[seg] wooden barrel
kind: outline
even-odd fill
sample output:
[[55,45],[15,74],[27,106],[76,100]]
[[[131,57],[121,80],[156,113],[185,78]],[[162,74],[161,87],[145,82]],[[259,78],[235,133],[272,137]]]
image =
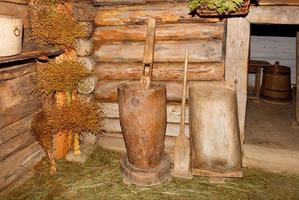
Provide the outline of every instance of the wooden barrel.
[[164,84],[152,83],[150,89],[141,89],[139,82],[130,82],[119,85],[118,90],[118,98],[120,117],[121,128],[124,136],[128,159],[129,164],[137,168],[144,169],[151,169],[159,166],[163,160],[164,152],[164,143],[166,127],[166,87]]
[[192,174],[194,175],[214,177],[241,177],[242,173],[241,168],[242,164],[240,140],[238,118],[236,96],[236,92],[227,86],[222,82],[199,82],[197,83],[192,83],[189,88],[189,96],[190,106],[189,110],[190,129],[192,164]]
[[291,90],[290,69],[289,67],[279,65],[278,61],[277,63],[276,61],[275,65],[269,67],[265,67],[263,71],[262,92],[262,98],[272,101],[277,101],[282,102],[291,100],[292,96]]

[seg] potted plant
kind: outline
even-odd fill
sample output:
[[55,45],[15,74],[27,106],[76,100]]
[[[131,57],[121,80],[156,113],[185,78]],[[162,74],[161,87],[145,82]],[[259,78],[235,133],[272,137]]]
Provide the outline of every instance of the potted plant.
[[240,16],[248,14],[250,5],[250,0],[189,0],[189,8],[191,12],[192,15],[197,15],[201,17],[219,17],[236,16]]

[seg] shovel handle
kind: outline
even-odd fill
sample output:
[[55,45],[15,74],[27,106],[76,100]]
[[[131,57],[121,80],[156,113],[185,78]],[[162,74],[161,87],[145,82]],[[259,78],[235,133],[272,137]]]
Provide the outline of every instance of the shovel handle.
[[188,64],[189,51],[188,48],[185,51],[185,61],[184,70],[183,83],[182,100],[181,112],[180,127],[180,134],[184,134],[185,132],[185,110],[186,102],[187,88]]
[[[153,72],[154,55],[155,45],[155,39],[156,25],[156,21],[154,18],[150,18],[148,19],[147,32],[146,39],[143,57],[143,71],[141,79],[141,84],[143,84],[145,79],[146,79],[145,83],[146,81],[145,87],[148,88],[150,83]],[[149,67],[148,73],[146,73],[146,68]]]

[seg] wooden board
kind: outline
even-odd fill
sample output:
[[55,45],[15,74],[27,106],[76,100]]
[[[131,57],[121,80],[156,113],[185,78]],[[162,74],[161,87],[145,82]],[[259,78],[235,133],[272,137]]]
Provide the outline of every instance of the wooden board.
[[173,23],[184,22],[190,22],[194,21],[199,22],[219,22],[220,20],[216,18],[211,18],[211,19],[195,17],[188,15],[190,11],[189,11],[188,7],[187,2],[183,3],[171,3],[155,4],[151,4],[135,6],[114,6],[100,7],[95,18],[95,24],[98,26],[106,26],[125,25],[144,24],[147,22],[147,18],[151,17],[155,17],[159,24]]
[[263,24],[299,24],[299,6],[261,6],[255,7],[251,6],[250,11],[246,18],[250,23]]
[[243,144],[244,139],[245,125],[246,107],[247,99],[247,76],[249,52],[250,34],[250,24],[246,19],[242,18],[231,18],[227,20],[227,31],[226,48],[225,71],[225,80],[230,87],[236,88],[238,107],[238,113],[240,133],[241,144]]
[[93,0],[93,4],[96,5],[106,6],[109,5],[133,5],[140,4],[153,3],[170,2],[185,2],[185,0],[131,0],[127,1],[123,0],[112,0],[114,1],[108,0]]
[[39,142],[35,142],[30,145],[26,147],[14,154],[10,156],[1,162],[0,163],[0,191],[4,189],[15,181],[19,179],[29,171],[21,166],[23,166],[27,168],[32,169],[34,165],[38,162],[44,157],[45,157],[45,154],[43,150],[38,143]]
[[6,142],[12,138],[17,136],[21,134],[21,135],[27,131],[29,131],[31,128],[31,124],[33,117],[35,113],[30,115],[12,124],[1,129],[0,136],[0,145]]
[[15,153],[23,148],[36,141],[36,139],[33,135],[29,127],[29,129],[28,130],[12,138],[4,143],[0,145],[0,161],[2,161],[9,156]]
[[[125,152],[126,150],[124,141],[122,133],[105,133],[101,135],[100,134],[99,139],[97,144],[107,149],[120,151]],[[165,141],[164,143],[165,147],[164,147],[166,152],[172,154],[174,150],[175,141],[176,137],[167,136],[165,137]]]
[[41,108],[41,103],[40,99],[35,99],[31,101],[27,101],[20,104],[11,108],[8,112],[0,114],[0,127],[2,130],[2,128],[20,120],[29,115],[36,112],[37,111]]
[[[103,121],[103,131],[108,132],[106,133],[113,132],[117,132],[121,133],[122,131],[120,124],[120,123],[119,119],[113,118],[104,118]],[[180,124],[178,123],[167,123],[166,133],[164,133],[168,136],[177,136],[179,132]],[[185,126],[185,133],[189,138],[189,126],[187,123]]]
[[[94,71],[95,75],[101,80],[139,80],[142,74],[143,67],[141,63],[99,63],[95,66]],[[188,79],[193,81],[198,80],[224,80],[224,63],[190,63],[189,68],[188,75]],[[153,80],[172,80],[176,81],[178,80],[182,80],[183,76],[183,63],[155,63],[153,73]]]
[[0,68],[0,81],[8,80],[11,79],[22,76],[27,75],[25,74],[36,72],[36,65],[30,62],[28,63],[19,65],[15,65],[10,67]]
[[[112,81],[102,80],[104,81],[99,81],[96,87],[95,95],[96,99],[100,100],[100,102],[116,102],[117,100],[117,86],[121,83],[128,82],[126,81]],[[180,81],[163,81],[164,84],[166,84],[167,94],[167,101],[172,102],[180,102],[182,97],[182,82]],[[187,96],[188,98],[188,93]]]
[[288,6],[286,5],[293,6],[299,6],[299,1],[297,0],[259,0],[258,5],[263,6]]
[[[211,23],[204,24],[192,23],[186,24],[171,24],[161,25],[157,26],[156,35],[156,41],[179,40],[188,40],[211,39],[221,39],[223,36],[223,23],[215,23],[211,24]],[[98,27],[93,34],[93,38],[96,46],[100,46],[102,44],[116,42],[141,41],[145,41],[146,28],[147,27],[143,25],[139,26],[106,26]]]
[[27,0],[1,0],[0,2],[5,2],[18,4],[25,5],[28,3]]
[[[28,6],[26,5],[21,5],[15,4],[18,2],[5,2],[1,1],[0,4],[0,15],[5,15],[18,17],[22,19],[24,23],[24,28],[30,27],[29,26],[29,19]],[[15,0],[17,1],[19,0]],[[21,1],[20,3],[22,3]]]
[[[155,62],[184,62],[184,56],[185,48],[189,48],[189,63],[198,62],[223,62],[222,45],[222,40],[199,40],[197,41],[165,41],[157,42],[155,49]],[[144,49],[144,43],[126,43],[124,44],[111,44],[103,45],[98,49],[96,49],[94,54],[96,62],[142,62],[142,58]]]
[[40,48],[29,46],[24,46],[23,49],[22,53],[14,56],[2,57],[0,57],[0,66],[1,68],[1,64],[6,63],[19,61],[32,59],[34,58],[38,58],[42,56],[54,56],[62,53],[64,52],[60,49],[55,48],[51,47],[40,47]]
[[35,75],[34,73],[30,73],[23,76],[1,82],[0,85],[0,94],[4,94],[0,96],[0,113],[4,113],[16,106],[24,102],[29,101],[30,101],[37,98],[37,93],[34,93],[36,86],[33,79],[34,79]]
[[[257,145],[244,144],[244,150],[243,163],[244,167],[257,168],[265,169],[266,170],[276,172],[288,172],[290,173],[299,174],[299,152],[288,150],[271,148]],[[125,145],[122,134],[118,133],[110,133],[106,134],[103,134],[98,141],[98,144],[104,148],[125,152],[126,150]],[[176,137],[166,136],[165,141],[165,150],[170,156],[172,163],[173,161],[173,156],[175,141]]]
[[[119,112],[118,103],[108,102],[99,102],[99,104],[101,108],[103,111],[103,117],[106,118],[111,118],[118,119],[119,117]],[[181,109],[181,104],[179,103],[168,103],[167,106],[167,122],[172,123],[180,123]],[[186,123],[189,123],[189,118],[188,105],[187,105],[185,110],[185,114],[186,118],[185,119]]]

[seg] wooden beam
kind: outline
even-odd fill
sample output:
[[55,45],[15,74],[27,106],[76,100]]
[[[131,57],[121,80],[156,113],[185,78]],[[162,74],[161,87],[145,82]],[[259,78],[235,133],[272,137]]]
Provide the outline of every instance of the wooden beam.
[[171,3],[178,2],[186,2],[186,0],[128,0],[112,0],[114,1],[108,0],[93,0],[93,4],[99,6],[116,5],[134,5],[150,3],[150,4],[157,3],[166,2],[164,3],[171,2]]
[[250,24],[246,19],[242,18],[230,18],[227,22],[227,36],[226,47],[225,70],[225,80],[231,87],[235,87],[237,92],[238,112],[241,143],[242,145],[244,141],[245,123],[246,110],[247,96],[247,78],[248,62],[249,54],[250,32]]
[[0,2],[5,2],[19,4],[24,5],[28,4],[28,1],[26,0],[0,0]]
[[188,2],[182,3],[164,3],[154,4],[123,6],[112,6],[100,7],[97,12],[95,19],[95,26],[106,26],[129,25],[137,25],[146,24],[148,18],[152,17],[156,18],[158,24],[176,23],[193,22],[220,22],[219,18],[205,18],[193,17],[190,15],[188,15],[190,11],[188,7]]
[[[117,95],[117,88],[120,83],[126,82],[128,81],[113,80],[115,81],[109,80],[102,80],[100,81],[99,81],[96,87],[95,95],[96,99],[101,101],[102,102],[115,102],[118,100]],[[154,81],[157,82],[163,83],[166,85],[167,93],[167,101],[172,102],[181,102],[182,96],[182,81]],[[187,93],[187,97],[188,99],[188,95]]]
[[298,125],[299,123],[299,32],[297,32],[296,43],[296,119]]
[[[222,40],[216,39],[214,40],[180,41],[164,41],[158,42],[155,46],[155,62],[168,62],[172,63],[177,62],[184,62],[184,54],[185,48],[190,48],[190,56],[189,61],[190,63],[199,62],[223,62],[222,45]],[[96,61],[101,62],[142,62],[143,53],[144,49],[144,42],[140,43],[131,43],[111,44],[103,45],[98,49],[95,50],[94,55]]]
[[[114,102],[99,102],[99,104],[101,108],[103,111],[103,117],[106,118],[118,119],[119,117],[119,112],[118,103]],[[167,122],[172,123],[180,123],[181,109],[181,104],[179,103],[167,103]],[[189,122],[189,114],[188,104],[185,109],[186,116],[185,123],[188,124]],[[1,137],[0,138],[0,143],[1,141]]]
[[29,16],[28,7],[27,5],[17,4],[16,3],[0,1],[0,15],[5,15],[18,17],[22,19],[24,23],[24,28],[28,28],[30,23],[29,22]]
[[[156,41],[179,40],[189,40],[212,39],[222,39],[223,35],[223,23],[207,23],[203,24],[195,23],[188,23],[184,24],[174,24],[158,25],[156,32]],[[143,25],[138,26],[135,25],[131,26],[102,26],[97,28],[93,34],[93,38],[95,42],[95,46],[99,46],[102,44],[116,42],[141,41],[145,41],[146,27],[147,26]]]
[[[95,75],[101,80],[139,80],[142,74],[143,67],[141,63],[99,63],[95,66],[94,71]],[[190,63],[189,67],[188,78],[190,81],[203,80],[209,81],[213,80],[215,81],[219,80],[219,81],[224,79],[224,64],[220,62],[218,63]],[[182,80],[183,74],[183,63],[155,63],[153,73],[153,80],[164,80],[168,81],[172,80],[176,81],[178,80]]]
[[299,24],[299,6],[256,6],[258,7],[251,6],[250,11],[246,18],[250,23],[261,24]]
[[263,6],[299,6],[299,1],[297,0],[259,0],[258,5]]

